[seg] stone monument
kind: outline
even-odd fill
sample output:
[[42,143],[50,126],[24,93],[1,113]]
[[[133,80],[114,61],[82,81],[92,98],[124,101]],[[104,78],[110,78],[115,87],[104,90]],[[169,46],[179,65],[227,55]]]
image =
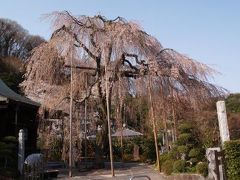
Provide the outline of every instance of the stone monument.
[[21,174],[23,174],[23,168],[25,157],[24,158],[25,150],[25,134],[23,129],[20,129],[19,133],[18,142],[19,146],[18,144],[18,169]]
[[224,177],[223,159],[223,155],[221,149],[222,149],[225,141],[229,141],[230,139],[229,131],[228,126],[226,109],[225,105],[225,101],[218,101],[216,104],[217,110],[218,120],[220,136],[222,147],[222,148],[218,147],[212,148],[208,148],[206,151],[206,156],[209,163],[208,166],[208,173],[209,171],[208,178],[211,179],[218,180],[222,180],[226,179]]
[[218,120],[220,135],[221,140],[222,144],[222,147],[225,141],[229,141],[230,139],[229,131],[228,127],[227,116],[226,112],[225,101],[218,101],[216,104],[217,108]]
[[134,149],[133,156],[135,161],[139,160],[140,159],[139,154],[139,146],[135,144],[134,145]]

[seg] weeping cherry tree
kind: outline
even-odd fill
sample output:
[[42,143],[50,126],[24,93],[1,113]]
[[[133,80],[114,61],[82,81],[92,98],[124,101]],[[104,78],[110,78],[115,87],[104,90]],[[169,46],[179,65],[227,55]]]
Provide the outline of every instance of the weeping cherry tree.
[[[42,44],[33,50],[31,55],[28,60],[26,78],[22,85],[26,94],[31,98],[40,102],[45,106],[53,109],[57,107],[68,112],[70,89],[70,75],[71,61],[72,59],[73,77],[73,95],[74,107],[78,104],[83,103],[85,99],[92,99],[94,102],[94,109],[97,113],[98,119],[96,126],[102,129],[101,133],[97,132],[96,143],[96,157],[99,167],[102,163],[104,148],[108,146],[107,110],[106,89],[105,82],[108,81],[109,92],[108,101],[117,107],[123,101],[113,101],[119,92],[119,87],[122,92],[127,92],[132,95],[162,92],[158,100],[168,104],[167,97],[173,93],[178,97],[182,97],[192,105],[197,108],[198,104],[206,101],[210,98],[218,95],[222,93],[221,89],[209,83],[208,78],[216,72],[206,65],[192,59],[169,48],[164,48],[158,40],[144,31],[138,24],[128,21],[121,17],[111,20],[99,15],[91,17],[87,16],[74,16],[65,11],[63,12],[54,12],[49,16],[53,23],[54,31],[49,41]],[[150,104],[152,108],[151,118],[154,125],[154,106]],[[86,73],[88,77],[88,83],[87,94],[85,90]],[[127,93],[121,93],[122,98]]]

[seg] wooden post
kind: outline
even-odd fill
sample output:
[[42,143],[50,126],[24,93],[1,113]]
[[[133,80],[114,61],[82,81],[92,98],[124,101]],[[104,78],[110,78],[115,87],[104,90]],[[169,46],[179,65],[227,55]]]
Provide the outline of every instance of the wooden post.
[[70,106],[69,119],[70,117],[69,124],[69,177],[72,177],[72,118],[73,102],[73,50],[72,50],[70,59],[71,63],[71,68],[70,77],[71,75],[70,84]]
[[113,162],[113,157],[112,146],[111,131],[110,116],[109,98],[109,89],[108,84],[109,80],[107,68],[107,64],[105,62],[105,75],[106,79],[105,80],[106,96],[107,112],[108,129],[108,130],[109,146],[110,154],[110,158],[111,170],[111,174],[113,178],[115,176]]
[[149,83],[148,88],[150,103],[151,114],[152,120],[153,129],[154,137],[155,146],[157,161],[157,167],[159,171],[161,171],[160,166],[159,150],[158,146],[157,137],[157,132],[155,118],[153,103],[152,96],[152,80],[150,74],[149,77]]
[[[87,167],[87,124],[86,126],[87,120],[87,99],[85,99],[85,111],[84,126],[84,133],[85,131],[84,136],[84,142],[85,150],[84,148],[85,163],[85,167]],[[87,96],[87,92],[88,84],[87,80],[88,82],[87,73],[86,76],[86,85],[85,83],[86,87],[86,98]]]
[[174,143],[177,139],[177,125],[175,113],[174,100],[174,93],[172,88],[171,90],[171,94],[172,100],[171,104],[172,112],[173,126],[173,141]]
[[124,129],[123,124],[122,122],[121,127],[121,135],[120,139],[121,153],[121,159],[122,163],[124,160],[124,156],[123,143],[123,127]]
[[123,128],[126,128],[122,126],[126,125],[123,122],[122,107],[123,109],[123,101],[121,91],[121,78],[120,76],[118,83],[118,97],[120,101],[120,103],[118,107],[118,120],[121,126],[121,134],[120,138],[121,154],[121,160],[123,163],[124,158],[123,160],[123,153],[124,155],[123,150]]
[[169,137],[167,123],[166,113],[164,109],[163,114],[164,128],[165,133],[166,133],[165,137],[166,147],[165,145],[166,149],[166,152],[170,151],[169,150]]

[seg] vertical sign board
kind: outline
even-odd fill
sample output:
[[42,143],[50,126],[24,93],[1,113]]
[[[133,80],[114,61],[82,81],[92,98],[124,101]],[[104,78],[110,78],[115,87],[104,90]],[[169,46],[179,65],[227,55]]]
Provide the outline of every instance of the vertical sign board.
[[223,145],[225,141],[229,141],[230,139],[229,130],[228,128],[227,117],[225,103],[225,101],[219,101],[216,103],[217,109],[218,119],[220,135],[222,144]]

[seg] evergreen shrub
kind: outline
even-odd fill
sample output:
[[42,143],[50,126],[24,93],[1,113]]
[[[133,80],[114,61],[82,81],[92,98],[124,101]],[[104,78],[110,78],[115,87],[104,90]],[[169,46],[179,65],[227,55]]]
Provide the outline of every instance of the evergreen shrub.
[[186,161],[184,160],[178,160],[174,162],[173,167],[173,171],[179,173],[186,172]]
[[207,177],[208,173],[208,164],[205,162],[201,162],[196,165],[196,169],[197,173],[201,174],[202,176]]
[[224,147],[225,156],[226,168],[227,176],[229,180],[233,180],[240,179],[240,140],[231,140],[233,141],[229,141],[225,142]]

